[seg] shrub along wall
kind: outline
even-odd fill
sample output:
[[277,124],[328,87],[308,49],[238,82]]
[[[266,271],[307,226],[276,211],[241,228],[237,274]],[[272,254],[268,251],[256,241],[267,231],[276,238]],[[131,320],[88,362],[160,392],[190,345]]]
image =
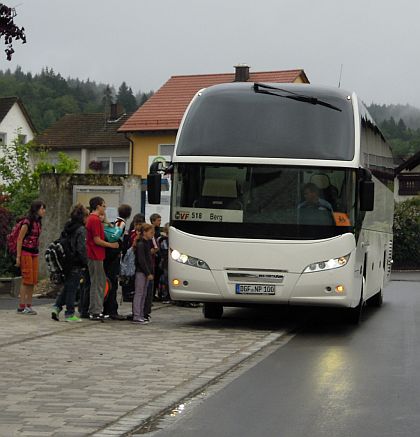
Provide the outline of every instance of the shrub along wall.
[[9,276],[12,271],[13,273],[13,266],[14,262],[9,256],[6,249],[6,240],[7,236],[10,232],[14,222],[12,215],[8,209],[0,206],[0,277]]
[[394,269],[420,269],[420,198],[416,198],[395,204],[394,223],[394,244],[393,249]]

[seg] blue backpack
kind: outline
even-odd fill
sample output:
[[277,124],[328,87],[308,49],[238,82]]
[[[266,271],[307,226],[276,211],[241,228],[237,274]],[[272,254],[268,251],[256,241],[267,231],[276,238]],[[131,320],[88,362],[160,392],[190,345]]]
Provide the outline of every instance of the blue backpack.
[[130,277],[134,276],[136,271],[135,260],[135,249],[132,247],[130,247],[122,259],[120,267],[120,274],[121,276]]
[[120,240],[123,234],[124,230],[123,228],[117,226],[113,226],[105,225],[104,229],[105,239],[107,241],[112,243]]

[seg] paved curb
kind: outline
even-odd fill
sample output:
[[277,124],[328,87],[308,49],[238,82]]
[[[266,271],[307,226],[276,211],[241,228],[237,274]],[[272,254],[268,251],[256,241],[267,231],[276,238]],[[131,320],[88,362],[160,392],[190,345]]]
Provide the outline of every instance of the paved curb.
[[166,413],[172,410],[184,399],[193,397],[218,381],[225,375],[233,370],[270,345],[287,335],[290,331],[284,331],[269,334],[262,339],[234,354],[226,361],[209,368],[193,379],[176,387],[162,395],[155,398],[150,402],[139,406],[116,421],[100,430],[88,435],[95,437],[126,436],[132,433],[157,419]]

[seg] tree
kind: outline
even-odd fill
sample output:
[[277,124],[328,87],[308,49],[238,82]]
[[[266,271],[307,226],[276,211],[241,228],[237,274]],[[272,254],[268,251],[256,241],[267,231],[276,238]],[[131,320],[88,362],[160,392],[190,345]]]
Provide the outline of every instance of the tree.
[[13,40],[20,40],[24,43],[26,43],[25,29],[17,27],[14,22],[14,18],[17,16],[16,12],[14,8],[10,8],[1,3],[0,4],[0,38],[4,36],[6,47],[5,51],[7,59],[10,61],[14,52],[13,45]]
[[104,90],[102,101],[103,107],[104,105],[105,110],[110,107],[110,106],[113,102],[113,93],[111,87],[108,85],[107,84]]
[[419,269],[420,265],[420,239],[418,238],[420,233],[420,199],[416,198],[395,204],[393,232],[394,234],[393,253],[393,257],[395,261],[395,266],[401,268]]
[[142,106],[154,93],[153,91],[146,92],[142,92],[140,91],[136,94],[136,98],[138,106],[138,107]]
[[[37,130],[41,132],[67,113],[90,113],[109,112],[110,106],[115,100],[115,90],[111,85],[98,84],[90,80],[82,81],[78,79],[64,78],[50,67],[44,67],[40,73],[32,75],[23,71],[18,65],[13,73],[10,69],[0,71],[0,96],[17,96],[21,98]],[[123,103],[127,110],[133,111],[138,105]],[[126,83],[126,91],[128,95],[132,92]]]
[[[78,162],[62,152],[58,154],[58,162],[54,165],[49,162],[47,151],[39,151],[33,147],[32,142],[24,144],[18,130],[15,139],[9,144],[2,144],[0,147],[0,176],[3,186],[1,190],[8,196],[7,208],[16,216],[22,215],[27,209],[32,200],[36,199],[39,194],[39,186],[41,174],[54,172],[59,173],[74,173],[79,167]],[[35,165],[30,165],[32,160]]]
[[131,87],[127,86],[126,82],[122,82],[121,86],[119,88],[117,96],[117,102],[121,104],[128,113],[130,113],[134,112],[137,108],[137,104],[136,99],[133,94]]

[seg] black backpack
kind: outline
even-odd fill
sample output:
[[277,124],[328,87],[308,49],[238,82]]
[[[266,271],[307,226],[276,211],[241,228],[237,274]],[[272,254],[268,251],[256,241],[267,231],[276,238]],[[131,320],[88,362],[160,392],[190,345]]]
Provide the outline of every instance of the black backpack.
[[48,245],[45,252],[45,258],[50,277],[51,282],[59,284],[64,282],[73,265],[75,256],[75,252],[72,247],[72,243],[71,238],[73,234],[69,234],[63,231],[59,239],[56,240]]

